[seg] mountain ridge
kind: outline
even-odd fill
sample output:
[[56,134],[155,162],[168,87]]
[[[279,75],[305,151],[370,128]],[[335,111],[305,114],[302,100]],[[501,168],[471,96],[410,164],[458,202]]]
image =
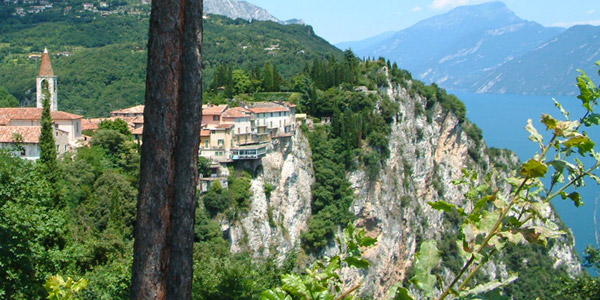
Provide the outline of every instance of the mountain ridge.
[[[553,41],[567,32],[565,28],[543,26],[535,22],[521,19],[502,2],[491,2],[477,5],[458,7],[446,13],[423,20],[403,30],[397,32],[386,39],[377,39],[382,35],[355,42],[336,43],[339,48],[351,47],[359,57],[385,57],[411,72],[415,78],[428,82],[435,82],[447,89],[462,89],[482,93],[510,93],[543,95],[554,94],[572,94],[576,91],[569,82],[576,74],[575,69],[592,70],[594,60],[600,59],[600,54],[593,52],[595,39],[598,35],[593,28],[569,37],[565,36],[559,39],[559,43],[570,43],[559,48],[569,51],[537,49],[542,45],[549,44],[557,48]],[[566,74],[558,79],[551,74]],[[582,56],[572,55],[574,53],[587,53]],[[521,61],[522,67],[518,67],[516,61]],[[508,82],[516,83],[513,89]],[[545,70],[538,72],[531,72],[527,70]],[[508,79],[518,77],[520,81]],[[519,75],[516,70],[524,70]]]

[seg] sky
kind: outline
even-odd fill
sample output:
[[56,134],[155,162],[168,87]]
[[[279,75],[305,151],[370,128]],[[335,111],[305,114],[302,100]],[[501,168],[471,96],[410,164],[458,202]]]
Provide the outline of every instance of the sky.
[[[429,17],[444,13],[457,6],[488,2],[480,0],[377,0],[373,1],[357,0],[246,0],[249,2],[266,9],[274,16],[282,21],[295,18],[303,19],[305,23],[312,26],[317,34],[332,43],[361,40],[384,32],[401,30]],[[539,23],[545,26],[569,27],[573,25],[582,24],[600,25],[600,2],[596,0],[507,0],[502,1],[521,18]]]

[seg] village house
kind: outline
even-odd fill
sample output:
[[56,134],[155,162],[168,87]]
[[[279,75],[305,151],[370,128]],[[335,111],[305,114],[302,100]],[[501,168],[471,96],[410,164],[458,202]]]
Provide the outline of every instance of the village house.
[[[9,149],[22,158],[32,160],[37,160],[40,156],[39,140],[41,133],[41,126],[0,126],[0,149]],[[69,132],[55,128],[53,132],[56,146],[57,154],[60,155],[65,153],[71,149],[68,137]]]
[[263,102],[259,103],[255,103],[248,109],[256,115],[256,127],[259,134],[267,133],[271,138],[276,137],[290,136],[295,129],[295,105],[280,103]]
[[124,109],[113,111],[111,113],[111,117],[143,117],[144,107],[146,106],[142,105],[138,105],[136,106]]
[[40,154],[39,145],[39,137],[41,133],[41,119],[43,108],[43,89],[47,89],[51,107],[51,116],[54,127],[54,136],[58,154],[62,154],[79,146],[82,139],[82,116],[56,110],[58,109],[57,95],[57,79],[53,72],[48,51],[45,49],[42,57],[42,61],[39,75],[36,80],[37,99],[35,108],[0,108],[0,147],[14,149],[21,148],[20,152],[20,156],[27,159],[38,159]]
[[211,125],[217,125],[221,123],[221,117],[222,115],[228,107],[227,105],[212,105],[208,104],[210,105],[203,105],[202,110],[202,124]]
[[[200,134],[199,156],[210,159],[214,163],[228,163],[238,160],[250,160],[259,159],[267,153],[272,139],[290,137],[295,129],[295,105],[282,102],[256,102],[247,107],[234,107],[230,108],[226,105],[204,105],[202,109],[202,126]],[[103,120],[121,119],[127,122],[135,139],[141,143],[143,131],[143,104],[134,107],[113,111],[110,118],[89,119],[84,122],[86,125],[85,129],[97,129],[99,123]]]

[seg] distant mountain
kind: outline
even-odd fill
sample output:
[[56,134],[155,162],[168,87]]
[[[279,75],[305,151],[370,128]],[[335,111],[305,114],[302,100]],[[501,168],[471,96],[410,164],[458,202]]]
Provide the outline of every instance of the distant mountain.
[[594,62],[600,60],[600,26],[591,26],[575,26],[526,54],[522,56],[507,62],[491,71],[481,80],[476,83],[474,87],[479,93],[506,93],[529,94],[548,94],[552,95],[577,93],[574,79],[578,74],[577,69],[582,69],[590,75],[595,77],[596,68]]
[[363,40],[357,41],[341,42],[334,45],[342,50],[352,49],[356,53],[366,53],[366,51],[374,45],[378,44],[392,37],[397,32],[390,31]]
[[281,22],[266,10],[262,8],[245,1],[229,0],[204,0],[204,9],[206,14],[215,14],[225,16],[234,19],[241,18],[249,21],[254,20],[268,21]]
[[444,14],[426,19],[385,39],[377,41],[377,37],[352,44],[352,48],[358,56],[385,57],[398,63],[399,66],[412,72],[414,77],[429,82],[436,82],[444,87],[454,89],[474,89],[477,83],[492,70],[503,64],[529,52],[545,42],[564,32],[563,28],[548,28],[534,22],[524,20],[518,17],[501,2],[491,2],[477,5],[458,7]]

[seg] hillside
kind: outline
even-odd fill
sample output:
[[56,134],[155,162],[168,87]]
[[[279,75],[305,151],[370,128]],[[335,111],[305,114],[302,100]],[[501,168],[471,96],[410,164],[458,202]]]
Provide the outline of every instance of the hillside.
[[[49,11],[39,14],[39,19],[11,17],[0,21],[0,79],[5,87],[25,106],[32,105],[32,91],[39,66],[39,61],[27,58],[30,53],[39,53],[47,46],[51,53],[71,52],[69,56],[53,56],[52,63],[59,81],[58,92],[60,109],[88,116],[102,116],[115,109],[143,103],[148,17],[141,15],[135,16],[118,14],[102,17],[98,15],[76,16]],[[221,16],[211,15],[205,20],[203,54],[206,86],[210,83],[217,66],[225,64],[248,70],[262,68],[268,62],[276,67],[284,79],[300,71],[315,58],[342,56],[340,51],[315,34],[311,27],[297,24],[285,25],[268,21],[246,21],[241,19],[233,20]]]
[[581,68],[591,75],[596,72],[594,63],[600,59],[600,26],[585,26],[581,25],[572,27],[565,32],[539,46],[526,54],[510,60],[489,72],[471,87],[480,93],[536,94],[541,95],[574,95],[578,92],[574,78],[578,75],[577,69]]
[[[378,57],[382,56],[388,58],[412,73],[414,77],[427,82],[435,82],[446,88],[457,89],[482,90],[481,78],[495,78],[496,67],[527,54],[562,33],[565,29],[559,28],[545,27],[537,23],[521,19],[517,16],[501,2],[490,2],[477,5],[458,7],[444,14],[426,19],[383,40],[376,37],[359,42],[339,44],[338,47],[351,46],[359,56]],[[562,62],[571,65],[591,65],[578,60],[568,52],[542,56],[539,51],[530,56],[537,56],[537,61],[551,67],[558,56]],[[549,93],[571,87],[565,83],[553,89],[548,85],[534,87],[529,86],[513,91],[521,93]],[[508,77],[515,76],[521,78],[532,75],[532,71],[517,73],[525,68],[513,70],[508,67],[503,72]],[[560,73],[566,71],[557,66],[549,73]],[[579,41],[576,44],[563,44],[587,47]],[[573,78],[573,74],[564,75],[569,78]]]

